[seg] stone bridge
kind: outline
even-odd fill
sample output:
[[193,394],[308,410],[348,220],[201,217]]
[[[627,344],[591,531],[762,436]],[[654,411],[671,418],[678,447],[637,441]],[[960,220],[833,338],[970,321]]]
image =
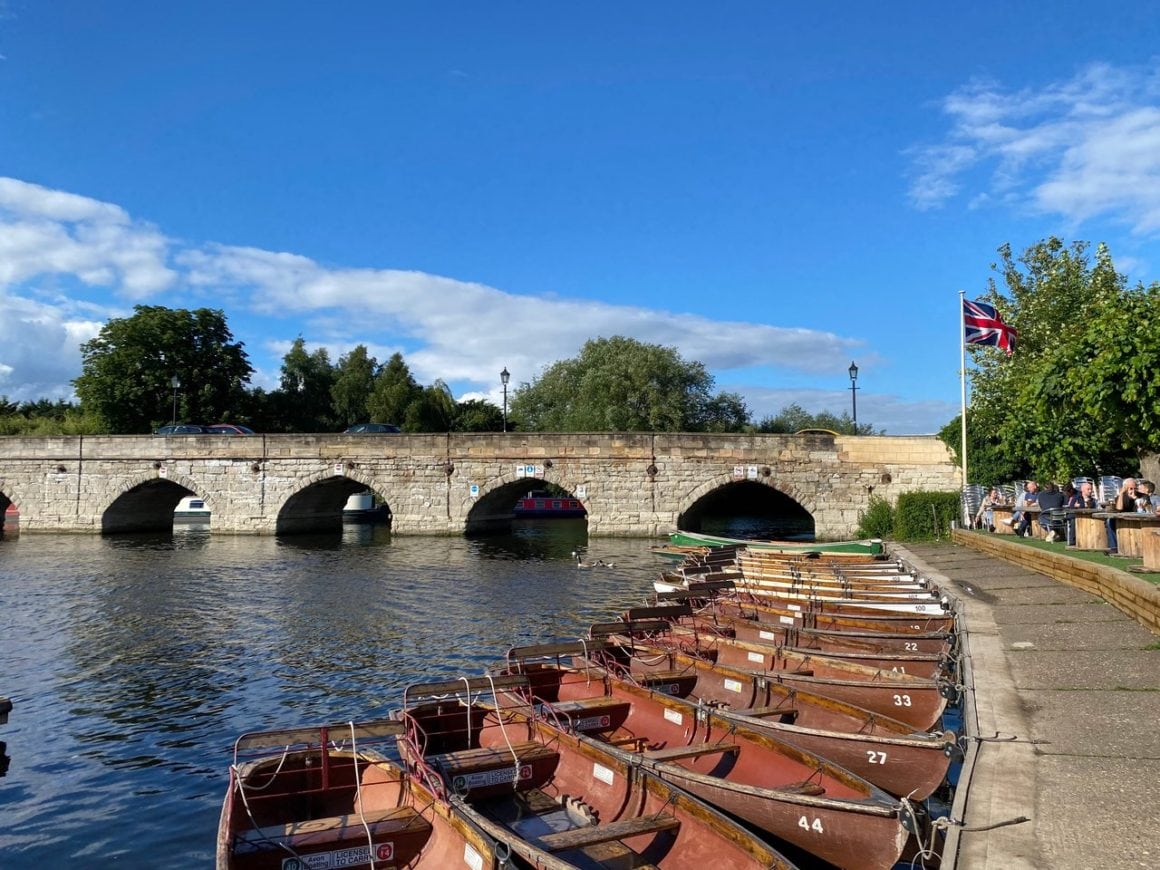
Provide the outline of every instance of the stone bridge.
[[390,510],[394,534],[452,534],[498,530],[510,526],[514,501],[527,491],[551,482],[571,492],[583,502],[591,535],[658,536],[678,527],[696,529],[706,509],[756,499],[811,520],[819,540],[850,537],[872,494],[894,500],[902,491],[959,489],[959,474],[945,446],[935,437],[641,433],[607,434],[452,433],[404,435],[118,436],[0,437],[0,517],[10,504],[19,512],[19,530],[106,533],[170,529],[173,510],[183,496],[198,495],[212,511],[211,532],[242,534],[285,534],[336,529],[342,523],[342,509],[349,495],[371,489]]

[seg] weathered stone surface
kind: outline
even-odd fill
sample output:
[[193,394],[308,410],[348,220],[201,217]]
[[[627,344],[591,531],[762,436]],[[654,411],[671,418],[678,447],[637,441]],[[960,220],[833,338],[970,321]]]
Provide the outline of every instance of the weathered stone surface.
[[813,515],[817,535],[824,540],[851,536],[872,494],[892,500],[905,491],[957,489],[958,473],[944,445],[935,437],[819,436],[707,434],[455,434],[386,436],[296,435],[152,437],[139,436],[0,438],[0,505],[13,501],[20,510],[22,531],[99,530],[114,502],[123,513],[164,510],[164,500],[137,500],[141,492],[192,493],[203,497],[213,513],[214,532],[270,534],[291,511],[304,518],[361,489],[373,489],[391,507],[395,533],[460,533],[473,524],[504,516],[517,494],[546,480],[581,496],[592,535],[663,535],[676,528],[680,516],[711,492],[746,479],[781,491]]

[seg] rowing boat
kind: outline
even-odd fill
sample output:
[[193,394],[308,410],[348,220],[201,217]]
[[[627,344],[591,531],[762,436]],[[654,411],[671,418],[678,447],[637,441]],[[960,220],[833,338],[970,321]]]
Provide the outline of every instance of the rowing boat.
[[508,653],[506,672],[528,673],[543,715],[567,733],[580,733],[609,747],[609,751],[637,768],[649,771],[768,833],[841,868],[886,868],[894,866],[909,836],[899,802],[865,780],[767,731],[758,731],[722,717],[709,708],[693,709],[686,702],[617,678],[602,668],[564,666],[559,657],[582,654],[590,644],[516,647]]
[[767,541],[740,539],[679,530],[669,535],[670,544],[681,546],[733,547],[744,546],[752,549],[791,553],[846,554],[877,556],[883,553],[882,540],[876,539],[818,543],[814,542],[807,543],[791,541]]
[[382,720],[244,734],[235,742],[229,787],[220,817],[216,855],[216,870],[288,870],[292,868],[350,867],[357,868],[409,867],[426,870],[500,868],[493,842],[435,798],[430,791],[375,749],[386,739],[392,743],[402,731],[400,723]]
[[792,870],[793,865],[761,840],[713,808],[669,784],[656,773],[636,765],[597,742],[558,730],[536,715],[530,703],[516,700],[531,693],[527,675],[498,675],[408,686],[397,718],[407,727],[397,746],[409,769],[426,782],[457,812],[528,865],[546,870],[647,867],[663,870],[703,870],[709,862],[728,868]]

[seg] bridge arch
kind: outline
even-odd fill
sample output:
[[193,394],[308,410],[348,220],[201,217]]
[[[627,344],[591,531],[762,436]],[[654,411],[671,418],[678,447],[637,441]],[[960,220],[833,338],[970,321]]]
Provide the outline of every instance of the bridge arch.
[[187,476],[171,472],[163,477],[157,474],[141,474],[128,479],[119,487],[120,493],[101,511],[101,533],[112,534],[135,532],[158,532],[171,531],[173,524],[173,512],[182,498],[191,495],[200,495],[213,513],[214,505],[212,496],[202,496],[202,486]]
[[[741,479],[731,475],[721,474],[697,486],[682,499],[677,521],[678,527],[688,531],[700,531],[706,517],[722,515],[725,502],[747,506],[752,510],[760,508],[771,517],[782,517],[787,524],[804,526],[808,524],[811,534],[816,529],[814,515],[816,507],[813,498],[803,493],[791,482],[769,477],[755,479]],[[742,512],[733,510],[734,515]]]
[[524,493],[550,484],[567,491],[583,505],[587,514],[591,510],[585,499],[579,499],[574,494],[582,482],[570,481],[566,475],[551,481],[537,477],[516,476],[513,472],[506,472],[480,485],[480,493],[468,511],[465,521],[465,532],[469,534],[494,533],[510,530],[514,517],[512,508],[516,500]]
[[0,533],[4,532],[7,509],[12,505],[17,511],[21,508],[23,500],[11,495],[12,490],[5,484],[0,490]]
[[278,508],[274,532],[278,535],[287,535],[326,532],[341,532],[343,527],[343,509],[350,496],[369,490],[374,493],[377,503],[386,507],[385,522],[389,527],[391,520],[391,501],[384,496],[384,489],[374,477],[349,466],[341,476],[320,471],[304,479],[301,486],[287,496]]

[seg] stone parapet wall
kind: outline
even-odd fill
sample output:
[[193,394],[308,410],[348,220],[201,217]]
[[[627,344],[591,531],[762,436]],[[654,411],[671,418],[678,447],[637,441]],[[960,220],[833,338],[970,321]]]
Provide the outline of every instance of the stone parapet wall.
[[989,554],[1037,572],[1100,597],[1155,633],[1160,634],[1160,587],[1118,569],[1071,557],[1066,554],[1047,551],[973,531],[957,529],[952,532],[954,542]]
[[163,480],[204,498],[213,513],[214,532],[271,534],[286,506],[308,489],[327,486],[342,477],[349,492],[361,486],[376,491],[391,508],[394,532],[457,534],[486,512],[510,511],[512,495],[526,484],[528,490],[549,481],[582,496],[591,535],[663,535],[677,527],[678,519],[700,499],[722,487],[745,480],[774,488],[795,500],[813,516],[820,539],[850,538],[872,495],[895,501],[903,491],[958,489],[958,473],[945,446],[934,437],[612,433],[457,433],[410,435],[125,436],[54,438],[0,438],[0,501],[15,501],[21,512],[23,530],[100,530],[103,515],[116,500]]

